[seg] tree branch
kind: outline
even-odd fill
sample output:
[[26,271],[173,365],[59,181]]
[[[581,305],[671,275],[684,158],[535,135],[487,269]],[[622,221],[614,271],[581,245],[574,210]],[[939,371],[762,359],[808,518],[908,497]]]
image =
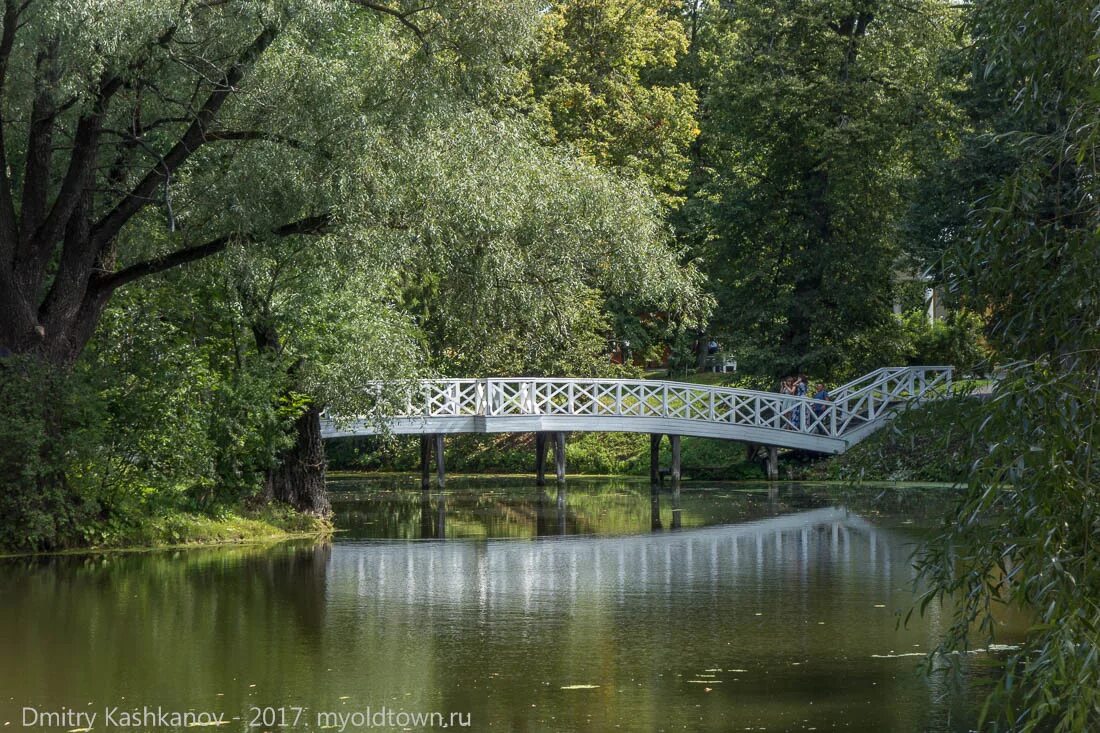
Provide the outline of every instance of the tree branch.
[[426,31],[411,20],[410,16],[427,9],[422,7],[404,11],[389,6],[372,0],[350,0],[355,4],[395,18],[415,35],[423,45],[426,52],[430,51]]
[[[234,234],[223,235],[208,242],[179,250],[131,265],[113,273],[99,275],[94,279],[90,292],[95,297],[107,294],[132,281],[161,272],[220,253],[234,242],[252,242],[262,239],[265,235],[260,233]],[[313,235],[325,233],[331,225],[331,216],[327,214],[308,217],[289,223],[267,232],[266,236],[284,237],[298,235]]]
[[297,149],[302,149],[306,147],[301,141],[275,133],[253,130],[229,130],[225,131],[211,131],[206,134],[206,141],[263,141],[276,143]]
[[39,50],[35,58],[34,94],[30,115],[20,217],[20,241],[25,246],[47,215],[53,145],[54,120],[58,114],[54,94],[59,75],[57,64],[59,40],[55,38],[46,41],[45,47]]
[[247,71],[262,55],[278,35],[278,28],[272,25],[266,27],[240,55],[231,67],[225,72],[222,82],[213,89],[196,114],[194,120],[175,145],[163,156],[163,160],[145,174],[140,182],[107,214],[93,227],[92,242],[94,248],[99,249],[115,238],[128,221],[148,203],[156,189],[182,165],[208,138],[208,129],[228,97],[237,90],[237,86]]

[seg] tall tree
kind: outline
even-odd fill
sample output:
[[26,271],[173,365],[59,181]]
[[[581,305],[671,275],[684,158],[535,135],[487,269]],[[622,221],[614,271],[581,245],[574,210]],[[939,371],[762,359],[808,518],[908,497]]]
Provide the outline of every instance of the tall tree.
[[[677,0],[564,0],[549,5],[540,22],[535,54],[529,69],[530,87],[518,97],[519,108],[529,114],[547,141],[567,144],[583,158],[654,191],[667,216],[684,202],[684,187],[689,171],[689,150],[699,131],[695,117],[697,94],[677,69],[688,49],[687,30]],[[708,309],[708,299],[696,297],[698,289],[675,279],[603,298],[602,324],[591,324],[604,332],[592,344],[605,350],[608,334],[635,354],[658,352],[681,336],[686,327],[700,323]],[[683,288],[675,304],[663,295],[669,288]],[[686,273],[695,273],[693,262],[684,268]]]
[[676,79],[673,71],[687,49],[688,40],[674,0],[568,0],[553,3],[541,19],[538,38],[539,44],[531,74],[534,117],[543,121],[551,140],[570,143],[589,159],[648,185],[668,203],[677,204],[688,172],[687,149],[698,133],[694,117],[696,96],[692,86]]
[[936,132],[943,104],[936,68],[937,52],[952,42],[952,10],[939,2],[769,0],[759,3],[714,6],[705,12],[698,63],[708,80],[699,159],[711,177],[695,195],[706,215],[692,219],[719,302],[715,324],[735,342],[742,362],[751,372],[783,372],[798,369],[833,375],[862,368],[871,357],[867,344],[888,331],[897,277],[906,269],[897,228],[918,139]]
[[[304,0],[276,2],[124,2],[105,13],[97,3],[19,2],[5,2],[0,35],[0,106],[4,110],[0,142],[0,346],[17,353],[34,353],[53,365],[71,365],[87,343],[111,294],[126,284],[218,253],[233,243],[320,232],[332,224],[332,189],[318,184],[305,199],[282,198],[283,181],[302,178],[302,158],[326,148],[330,166],[310,165],[313,172],[332,179],[338,151],[355,150],[355,95],[344,95],[339,115],[325,120],[306,104],[286,104],[278,85],[323,87],[324,34],[359,13],[362,23],[387,25],[374,47],[360,45],[355,51],[369,61],[401,45],[415,53],[465,59],[446,73],[475,76],[534,14],[524,3],[387,4],[357,0],[334,4]],[[252,174],[255,208],[236,205],[188,185],[224,168],[223,161],[258,147],[293,147],[304,156],[268,156]],[[144,230],[158,220],[171,234],[156,251],[145,246]],[[415,88],[391,88],[393,95],[414,94]],[[504,31],[486,35],[487,25]]]
[[[194,367],[226,394],[247,388],[255,405],[239,404],[245,417],[223,431],[226,444],[252,457],[228,457],[224,470],[245,484],[261,468],[272,494],[308,510],[324,512],[317,412],[326,404],[345,414],[372,409],[360,383],[407,370],[410,323],[396,314],[401,271],[420,270],[448,286],[455,311],[478,304],[477,318],[504,320],[494,334],[511,336],[521,322],[532,344],[572,344],[592,333],[576,327],[601,315],[594,292],[622,290],[644,281],[681,282],[647,195],[563,154],[542,149],[523,125],[489,118],[475,110],[517,74],[511,63],[528,49],[539,14],[531,4],[322,2],[124,3],[105,17],[90,2],[67,14],[44,2],[7,5],[0,46],[5,164],[0,169],[0,348],[67,371],[77,362],[120,287],[161,289],[166,278],[190,293],[205,292],[208,307],[191,340],[208,365]],[[39,501],[42,487],[66,484],[55,471],[28,483],[19,463],[7,472],[23,490],[6,493],[0,515],[16,526],[32,517],[61,516],[79,495]],[[114,319],[100,337],[155,338],[156,318],[129,332]],[[38,415],[54,438],[66,427],[45,406]],[[47,439],[34,444],[45,463],[58,457]],[[477,324],[444,313],[451,332]],[[228,363],[211,355],[211,341],[235,356]],[[171,354],[184,362],[188,337],[180,336]],[[145,307],[176,308],[172,298],[163,295]],[[109,362],[117,352],[106,342],[96,350]],[[297,441],[266,434],[289,426]],[[156,349],[133,349],[136,357],[158,359]],[[226,253],[231,260],[206,268],[213,255]],[[180,392],[210,409],[211,398]],[[17,375],[0,360],[0,379]]]

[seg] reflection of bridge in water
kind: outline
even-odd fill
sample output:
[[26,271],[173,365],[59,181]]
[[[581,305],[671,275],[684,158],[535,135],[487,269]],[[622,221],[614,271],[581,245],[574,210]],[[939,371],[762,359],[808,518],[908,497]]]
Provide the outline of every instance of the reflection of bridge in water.
[[904,540],[843,508],[831,507],[777,516],[741,524],[620,537],[564,537],[534,541],[508,540],[442,542],[399,542],[339,543],[334,546],[330,567],[331,588],[351,589],[374,602],[438,603],[510,609],[543,602],[576,601],[579,597],[610,596],[623,600],[632,594],[664,585],[669,590],[681,587],[755,585],[763,575],[774,576],[777,566],[795,582],[806,582],[809,575],[825,571],[833,583],[838,569],[848,568],[863,590],[878,590],[888,595],[897,578],[912,578]]
[[375,421],[362,418],[324,420],[322,432],[326,439],[382,433],[421,435],[421,481],[427,487],[430,458],[434,449],[439,484],[444,480],[443,441],[444,434],[528,432],[536,433],[535,467],[540,485],[544,479],[548,445],[553,444],[556,476],[560,482],[565,476],[565,434],[570,431],[650,433],[651,437],[651,473],[656,480],[659,472],[658,456],[661,436],[669,435],[672,455],[671,479],[680,479],[680,436],[719,438],[768,447],[768,477],[777,475],[777,449],[784,448],[840,454],[882,426],[903,402],[937,398],[950,392],[952,368],[923,366],[882,368],[832,390],[829,401],[769,392],[664,381],[536,378],[427,380],[407,385],[406,404],[397,414]]

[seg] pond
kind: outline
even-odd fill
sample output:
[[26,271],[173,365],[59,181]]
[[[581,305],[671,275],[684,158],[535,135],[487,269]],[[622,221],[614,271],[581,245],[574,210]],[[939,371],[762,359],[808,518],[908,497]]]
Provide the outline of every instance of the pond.
[[[699,483],[653,494],[646,483],[609,479],[571,479],[565,487],[536,488],[528,479],[450,480],[446,491],[423,494],[412,477],[335,478],[332,482],[339,532],[332,542],[0,561],[0,726],[15,730],[192,730],[223,716],[224,724],[207,730],[334,730],[459,728],[510,731],[827,730],[963,731],[972,728],[1003,652],[989,650],[965,657],[958,685],[942,672],[925,678],[920,667],[946,622],[947,608],[899,623],[913,603],[912,552],[917,541],[945,515],[955,497],[946,489]],[[1004,618],[997,641],[1011,645],[1024,632],[1022,619]]]

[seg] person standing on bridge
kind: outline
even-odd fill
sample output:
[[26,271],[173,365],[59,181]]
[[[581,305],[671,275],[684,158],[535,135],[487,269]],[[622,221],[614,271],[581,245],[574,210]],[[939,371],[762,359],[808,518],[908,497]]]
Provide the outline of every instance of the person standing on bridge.
[[[795,380],[794,387],[794,394],[798,397],[806,397],[808,391],[809,381],[807,375],[801,372]],[[801,428],[801,421],[803,410],[802,406],[800,405],[795,408],[792,421],[795,429]]]
[[[826,431],[824,423],[821,420],[826,410],[826,405],[818,403],[812,406],[816,419],[820,422],[817,426],[818,432],[825,433]],[[830,401],[832,398],[823,383],[817,383],[813,398],[822,402]]]
[[[796,378],[793,376],[788,376],[783,378],[780,384],[780,394],[786,396],[794,396],[796,393]],[[783,413],[783,417],[786,423],[791,424],[797,427],[797,419],[796,410],[789,410]]]

